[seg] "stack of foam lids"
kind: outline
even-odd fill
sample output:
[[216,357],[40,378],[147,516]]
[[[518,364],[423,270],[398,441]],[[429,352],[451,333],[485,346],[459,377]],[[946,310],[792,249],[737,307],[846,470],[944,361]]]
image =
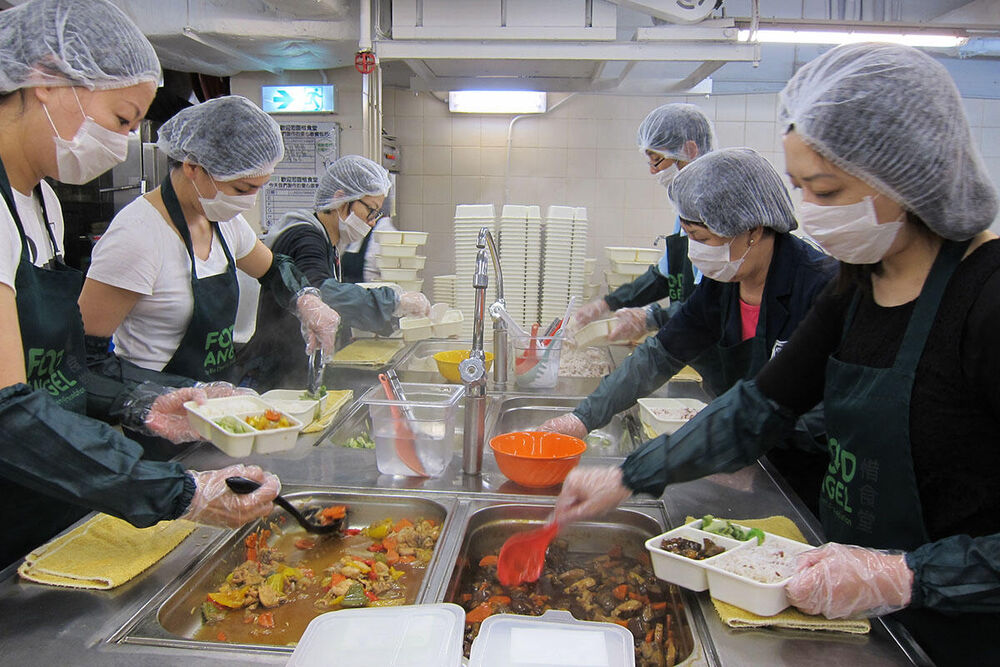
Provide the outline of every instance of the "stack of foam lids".
[[637,277],[645,273],[651,264],[657,264],[663,252],[655,248],[629,247],[605,247],[605,254],[608,260],[609,268],[604,275],[611,291],[621,285],[631,282]]
[[423,287],[422,271],[425,265],[426,257],[417,254],[418,248],[426,244],[429,233],[405,230],[374,230],[374,239],[379,245],[380,250],[376,257],[376,263],[383,281],[395,282],[405,291],[421,291]]
[[540,206],[513,205],[509,204],[503,206],[499,227],[501,264],[503,268],[505,296],[508,312],[516,322],[528,324],[540,321],[540,270],[542,243]]
[[585,207],[549,206],[543,224],[543,249],[541,303],[540,322],[547,323],[562,316],[570,299],[575,296],[582,297],[585,282],[587,243],[587,213]]
[[[378,607],[341,610],[320,615],[311,621],[288,662],[288,667],[326,667],[334,663],[339,667],[459,667],[462,663],[465,611],[451,602],[397,607]],[[565,611],[550,610],[539,617],[500,613],[485,619],[471,647],[469,667],[529,667],[547,666],[634,667],[635,661],[632,634],[618,624],[578,621]]]
[[[480,229],[486,226],[492,233],[496,234],[495,210],[492,204],[465,204],[456,206],[453,237],[455,261],[454,299],[452,303],[463,313],[462,339],[471,339],[472,334],[475,298],[475,291],[473,287],[473,278],[478,249],[476,245]],[[489,276],[489,287],[486,294],[486,303],[487,307],[496,300],[496,281],[490,261]],[[488,314],[484,323],[484,335],[491,338],[491,326]]]
[[432,301],[436,303],[445,303],[452,306],[456,305],[456,283],[457,277],[454,273],[444,275],[435,275],[432,279],[432,288],[431,293]]

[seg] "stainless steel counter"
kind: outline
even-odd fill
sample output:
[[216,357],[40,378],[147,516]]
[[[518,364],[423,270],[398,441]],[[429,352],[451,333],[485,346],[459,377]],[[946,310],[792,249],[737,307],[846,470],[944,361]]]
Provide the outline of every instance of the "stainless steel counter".
[[[0,645],[3,664],[116,665],[284,664],[288,651],[266,651],[219,647],[187,647],[137,639],[130,632],[154,615],[158,604],[232,534],[228,531],[200,527],[166,558],[128,584],[109,592],[90,592],[42,586],[19,581],[14,565],[0,573],[0,617],[5,620]],[[309,442],[287,455],[258,456],[248,459],[278,474],[286,487],[364,490],[375,495],[401,493],[437,500],[451,509],[422,601],[440,600],[462,537],[462,521],[467,508],[489,502],[512,502],[551,506],[556,493],[551,489],[532,491],[515,485],[500,474],[490,453],[484,455],[484,473],[476,479],[463,476],[458,455],[439,479],[391,477],[377,472],[373,451],[338,447],[341,437],[367,416],[365,410],[354,408],[316,445]],[[930,664],[900,627],[875,620],[871,634],[863,637],[774,630],[734,630],[722,625],[707,594],[686,594],[703,651],[701,664],[742,665],[887,665]],[[812,543],[819,543],[819,525],[803,505],[763,463],[729,475],[718,475],[669,488],[661,499],[637,499],[626,506],[658,514],[669,527],[683,522],[685,516],[708,513],[741,519],[782,514],[791,518]],[[223,467],[235,461],[207,443],[198,445],[180,458],[187,466],[199,470]],[[337,386],[328,372],[327,385],[353,388],[358,396],[375,377],[364,374],[345,374]],[[496,425],[502,397],[494,394],[490,402],[487,433]],[[668,386],[670,395],[698,395],[697,386]],[[599,456],[587,458],[583,464],[616,463],[621,458]],[[461,453],[461,437],[456,435],[456,452]]]

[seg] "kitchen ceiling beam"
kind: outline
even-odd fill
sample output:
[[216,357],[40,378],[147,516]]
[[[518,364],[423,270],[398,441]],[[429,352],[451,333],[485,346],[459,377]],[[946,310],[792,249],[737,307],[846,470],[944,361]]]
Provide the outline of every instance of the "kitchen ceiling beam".
[[232,47],[217,39],[207,36],[199,34],[198,31],[191,27],[184,27],[183,32],[184,36],[192,40],[217,51],[235,58],[241,59],[247,63],[247,70],[259,69],[276,74],[281,74],[285,71],[267,61],[244,53],[237,49]]
[[674,42],[639,43],[635,42],[541,42],[533,43],[527,54],[524,42],[492,40],[485,42],[458,40],[376,40],[374,44],[376,53],[381,60],[462,60],[485,59],[516,60],[572,60],[652,62],[659,61],[671,62],[744,61],[759,60],[759,45],[750,43]]

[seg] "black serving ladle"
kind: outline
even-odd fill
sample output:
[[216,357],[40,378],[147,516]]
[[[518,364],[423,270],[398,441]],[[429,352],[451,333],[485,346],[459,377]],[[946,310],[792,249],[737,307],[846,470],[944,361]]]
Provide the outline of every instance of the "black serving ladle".
[[[290,502],[278,494],[273,501],[285,510],[308,532],[316,534],[330,534],[340,530],[346,518],[337,519],[328,524],[316,523],[314,521],[321,508],[307,508],[303,514]],[[226,478],[226,485],[235,493],[243,495],[251,493],[258,489],[261,485],[259,482],[238,476]]]

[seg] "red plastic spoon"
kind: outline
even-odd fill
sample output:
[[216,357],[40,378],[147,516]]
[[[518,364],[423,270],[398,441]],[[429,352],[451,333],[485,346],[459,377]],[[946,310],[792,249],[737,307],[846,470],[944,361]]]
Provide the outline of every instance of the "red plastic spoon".
[[500,583],[505,586],[516,586],[522,583],[537,581],[543,570],[546,551],[559,529],[559,524],[552,522],[541,528],[527,531],[513,535],[506,540],[498,554],[497,573]]

